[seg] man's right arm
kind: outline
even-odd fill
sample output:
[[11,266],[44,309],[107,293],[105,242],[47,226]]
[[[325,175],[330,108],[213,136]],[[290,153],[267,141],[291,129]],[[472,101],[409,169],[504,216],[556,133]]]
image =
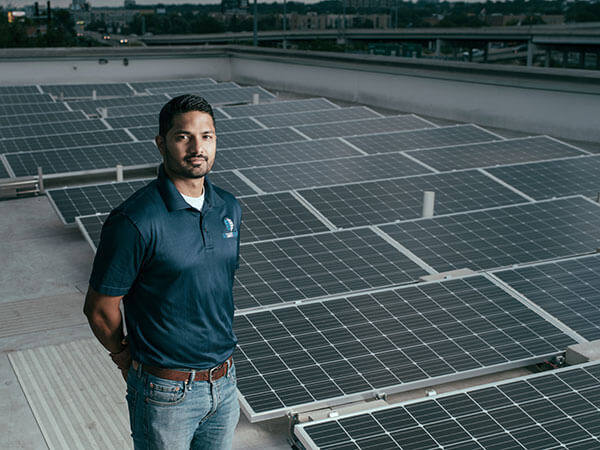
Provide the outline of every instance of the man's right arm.
[[121,371],[125,379],[131,360],[128,345],[124,340],[123,321],[120,305],[123,296],[110,296],[102,294],[98,292],[90,286],[87,293],[83,311],[87,318],[93,333],[100,342],[110,353],[112,359]]

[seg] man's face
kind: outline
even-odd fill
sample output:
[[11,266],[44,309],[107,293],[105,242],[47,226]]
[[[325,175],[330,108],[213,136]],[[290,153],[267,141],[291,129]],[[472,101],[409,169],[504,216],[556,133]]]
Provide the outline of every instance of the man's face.
[[210,171],[214,163],[216,151],[216,137],[214,125],[212,118],[207,112],[191,111],[174,116],[172,125],[165,137],[157,136],[156,143],[163,158],[166,171],[170,176],[181,179],[202,178]]

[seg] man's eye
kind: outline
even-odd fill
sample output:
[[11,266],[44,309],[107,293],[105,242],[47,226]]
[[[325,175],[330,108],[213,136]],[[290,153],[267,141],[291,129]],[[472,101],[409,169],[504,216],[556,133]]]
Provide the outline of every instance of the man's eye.
[[215,137],[212,135],[204,135],[204,139],[207,140],[211,140]]

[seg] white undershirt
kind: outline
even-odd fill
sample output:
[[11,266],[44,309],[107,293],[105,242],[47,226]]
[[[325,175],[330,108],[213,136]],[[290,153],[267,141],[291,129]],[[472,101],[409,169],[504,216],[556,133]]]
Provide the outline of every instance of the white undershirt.
[[199,197],[195,197],[187,196],[183,194],[181,194],[185,201],[191,206],[199,211],[201,211],[204,201],[205,196],[203,191],[202,195]]

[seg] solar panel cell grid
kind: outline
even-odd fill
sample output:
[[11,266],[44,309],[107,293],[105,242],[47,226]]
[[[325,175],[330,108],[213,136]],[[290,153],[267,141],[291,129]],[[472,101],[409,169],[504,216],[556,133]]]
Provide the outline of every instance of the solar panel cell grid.
[[[520,448],[597,448],[600,444],[600,429],[597,425],[600,413],[590,400],[596,396],[599,379],[593,372],[599,367],[598,362],[559,370],[549,374],[527,376],[512,382],[503,382],[490,387],[468,389],[456,394],[446,395],[372,410],[342,418],[321,421],[295,427],[295,433],[307,449],[325,448],[330,449],[353,445],[357,430],[364,430],[361,435],[364,448],[370,448],[384,437],[393,439],[390,448],[411,448],[418,442],[418,448],[482,448],[489,449]],[[400,429],[385,422],[387,416],[409,417],[408,425]],[[527,391],[527,396],[512,397],[511,392],[515,389]],[[457,402],[468,404],[470,409],[456,410],[453,406]],[[581,377],[593,382],[583,387],[576,382]],[[482,394],[486,401],[482,404],[479,400]],[[564,382],[564,378],[568,378],[575,383]]]
[[79,132],[67,134],[61,134],[49,136],[38,136],[0,140],[0,153],[7,153],[21,151],[30,151],[65,148],[72,148],[126,142],[130,142],[134,140],[123,130],[100,130],[102,131],[83,132]]
[[597,275],[600,268],[600,258],[595,256],[578,258],[526,267],[518,269],[495,272],[496,276],[531,301],[590,341],[600,339],[600,282]]
[[[348,400],[350,395],[385,388],[387,392],[410,388],[410,383],[495,366],[501,371],[504,364],[522,360],[524,365],[532,359],[559,352],[573,340],[544,320],[491,281],[481,276],[400,288],[349,297],[291,306],[235,316],[235,332],[240,336],[237,360],[242,363],[238,370],[240,391],[250,408],[249,415],[257,419],[284,414],[287,407],[299,412],[305,407],[316,409],[320,400],[327,400],[329,405]],[[408,411],[415,420],[439,421],[446,413],[440,407]],[[465,328],[460,336],[448,336],[443,331],[445,327],[461,322]],[[309,406],[284,397],[292,389],[303,394],[303,402],[314,403]],[[505,305],[511,313],[498,309],[494,312],[487,311],[488,306],[494,307],[498,304]],[[476,350],[468,347],[471,337],[480,341]],[[518,354],[504,351],[510,347],[518,347],[523,351]],[[388,422],[406,425],[407,420],[400,417]],[[468,358],[474,363],[467,369],[460,363]],[[523,339],[520,330],[528,330],[531,334]],[[347,433],[355,438],[359,429]],[[298,354],[305,355],[297,366]],[[440,317],[436,312],[447,313]],[[433,334],[422,332],[430,329]]]
[[583,152],[571,146],[544,136],[513,139],[502,141],[454,146],[445,148],[410,151],[411,156],[438,170],[444,171],[477,167],[484,167],[558,158],[581,155]]
[[403,283],[416,279],[425,274],[423,270],[369,229],[354,230],[277,240],[254,244],[242,244],[241,258],[234,288],[237,309],[241,309],[324,296]]
[[449,173],[427,175],[319,188],[299,191],[299,194],[337,226],[344,228],[355,226],[368,225],[418,218],[422,215],[423,191],[432,191],[436,193],[435,210],[436,216],[450,213],[523,202],[524,198],[479,172],[474,170]]
[[268,102],[274,100],[275,96],[267,91],[259,87],[254,86],[248,87],[230,89],[208,90],[201,93],[204,98],[213,106],[221,104],[251,103],[253,101],[254,95],[259,95],[259,102]]
[[132,166],[148,166],[157,165],[162,160],[154,142],[133,142],[108,145],[29,152],[11,153],[4,154],[16,176],[37,175],[37,167],[42,167],[44,175],[61,174],[84,171],[89,171],[114,168],[119,164],[125,167]]
[[0,139],[6,139],[27,137],[59,135],[60,134],[85,132],[92,131],[107,130],[108,128],[102,121],[93,119],[85,119],[83,120],[67,120],[58,122],[21,125],[19,121],[15,120],[15,124],[10,127],[4,127],[0,128]]
[[132,89],[124,83],[107,83],[99,84],[67,84],[45,85],[41,85],[42,90],[59,98],[92,98],[94,94],[98,97],[117,97],[130,96],[134,94]]
[[267,104],[248,105],[238,106],[226,106],[221,108],[225,113],[232,117],[244,117],[253,116],[255,117],[265,115],[311,111],[330,109],[336,109],[339,107],[324,98],[315,98],[309,99],[286,101],[275,102]]
[[0,116],[0,127],[11,127],[19,125],[32,124],[37,124],[57,122],[78,121],[88,118],[82,111],[56,111],[51,113],[41,113],[23,114],[8,116]]
[[238,89],[241,87],[233,82],[223,82],[221,83],[214,83],[206,84],[208,83],[189,84],[178,86],[166,86],[151,88],[147,88],[146,91],[150,94],[159,94],[164,93],[172,97],[185,94],[203,95],[205,92],[224,89]]
[[68,102],[69,106],[74,110],[80,109],[89,114],[98,114],[98,108],[107,108],[117,106],[129,106],[133,107],[137,105],[155,104],[160,103],[164,104],[168,101],[168,97],[164,95],[148,95],[144,96],[121,97],[95,100],[72,100]]
[[294,127],[300,132],[313,139],[318,139],[332,137],[357,136],[361,135],[382,133],[395,131],[408,130],[427,128],[433,128],[432,124],[417,117],[412,115],[398,116],[373,118],[358,120],[352,120],[341,122],[305,125]]
[[291,128],[278,128],[276,129],[266,129],[232,132],[220,135],[218,145],[219,149],[239,147],[248,147],[269,144],[307,140]]
[[205,84],[208,85],[217,83],[212,78],[199,78],[197,79],[187,79],[165,80],[130,82],[129,84],[136,92],[141,92],[147,89],[165,87],[183,86],[192,84],[193,85]]
[[381,117],[381,115],[365,107],[348,107],[350,108],[329,109],[327,110],[269,115],[260,116],[259,121],[265,126],[270,128],[299,125],[318,123],[325,123]]
[[381,226],[381,230],[385,232],[439,272],[463,268],[475,270],[498,268],[511,265],[579,255],[592,252],[597,248],[600,229],[600,208],[595,204],[581,197],[573,197],[564,199],[464,213],[436,218]]
[[373,155],[321,161],[303,162],[276,166],[242,169],[241,173],[256,184],[259,188],[266,192],[271,192],[320,186],[383,179],[421,174],[430,172],[430,170],[398,153],[386,155]]
[[248,147],[240,147],[232,149],[219,149],[213,170],[223,170],[265,166],[287,164],[299,162],[356,156],[361,154],[352,147],[338,139],[327,139],[315,141],[304,141]]
[[596,199],[600,192],[600,188],[596,180],[600,169],[600,155],[594,156],[566,159],[486,169],[488,172],[536,200],[540,200],[579,194]]
[[53,103],[54,101],[50,95],[38,93],[39,94],[20,94],[0,95],[0,106],[8,106],[13,104],[17,105],[28,104]]
[[[49,113],[59,111],[67,111],[68,109],[64,103],[60,102],[54,103],[41,103],[19,104],[6,105],[0,104],[0,117],[28,114]],[[73,110],[77,110],[79,108],[72,108]]]
[[455,126],[425,129],[421,130],[395,132],[382,134],[351,137],[346,139],[351,143],[369,154],[394,152],[404,150],[441,147],[478,142],[494,141],[499,140],[498,136],[472,125],[460,125]]
[[0,86],[0,96],[9,95],[32,94],[39,94],[40,92],[36,85],[27,85],[25,86]]

